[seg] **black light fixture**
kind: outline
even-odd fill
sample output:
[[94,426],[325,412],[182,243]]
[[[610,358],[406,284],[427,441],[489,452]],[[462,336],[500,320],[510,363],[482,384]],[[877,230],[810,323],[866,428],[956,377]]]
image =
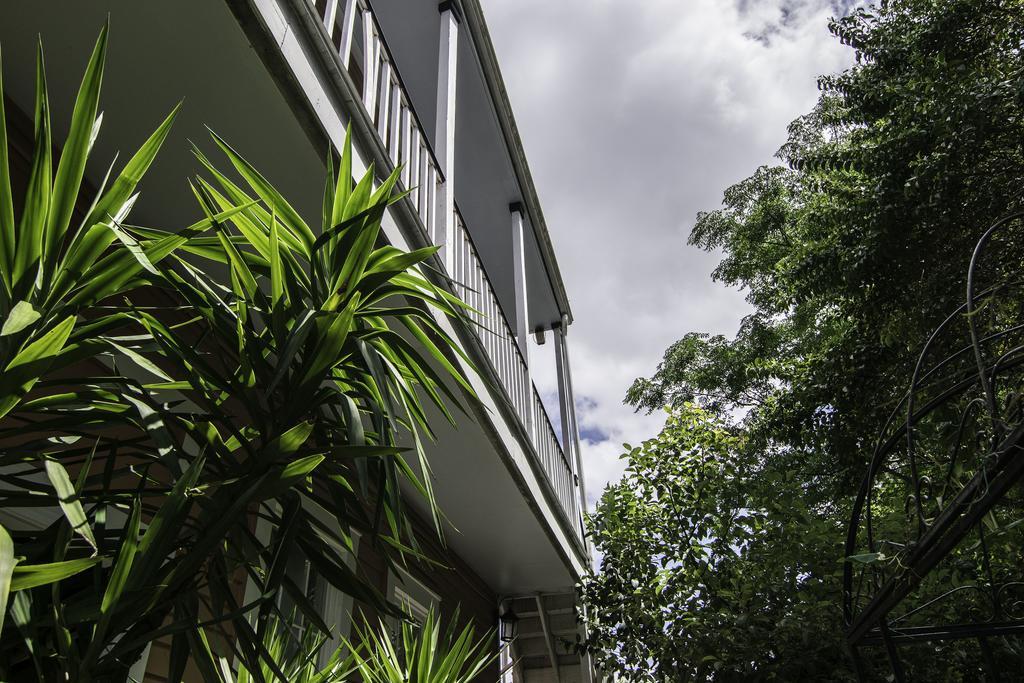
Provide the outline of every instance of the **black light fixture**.
[[499,615],[499,636],[502,643],[511,643],[516,638],[519,618],[512,609],[511,602],[507,602]]

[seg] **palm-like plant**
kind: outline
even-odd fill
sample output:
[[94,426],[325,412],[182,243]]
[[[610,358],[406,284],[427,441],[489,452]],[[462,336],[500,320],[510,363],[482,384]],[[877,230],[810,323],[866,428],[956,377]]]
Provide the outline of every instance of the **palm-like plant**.
[[[38,474],[50,478],[65,517],[18,545],[35,569],[16,566],[11,540],[0,530],[0,608],[8,589],[17,591],[10,611],[19,631],[0,633],[0,660],[49,680],[57,672],[82,681],[123,677],[148,643],[165,636],[172,640],[172,665],[178,673],[209,633],[261,681],[264,665],[278,680],[288,680],[263,645],[283,590],[313,626],[327,633],[328,626],[285,572],[286,558],[300,554],[333,586],[385,612],[399,613],[337,557],[336,546],[351,552],[353,530],[381,546],[389,560],[418,554],[399,490],[404,477],[428,498],[440,530],[422,439],[431,436],[425,405],[434,404],[450,421],[460,393],[473,394],[460,367],[458,345],[444,334],[433,315],[459,317],[462,303],[431,283],[422,271],[434,248],[407,253],[378,243],[382,215],[401,195],[394,191],[397,171],[375,189],[372,170],[354,183],[350,143],[343,148],[337,178],[329,169],[320,230],[316,233],[262,175],[216,135],[213,140],[232,165],[238,184],[196,151],[209,176],[192,184],[206,218],[178,233],[124,225],[134,186],[168,132],[167,120],[90,210],[81,228],[69,231],[69,187],[81,185],[83,163],[64,162],[89,150],[82,131],[92,131],[106,39],[104,28],[84,80],[68,143],[51,185],[44,79],[36,114],[37,156],[21,222],[3,221],[2,283],[4,376],[0,383],[0,467],[18,466],[0,495],[2,505],[38,505]],[[54,377],[57,368],[76,369],[105,352],[100,374]],[[331,511],[337,524],[325,525],[309,513],[314,504]],[[240,578],[256,586],[256,598],[242,605]],[[424,475],[418,478],[404,454],[409,443]],[[269,542],[256,534],[257,519],[269,528]]]
[[254,675],[243,664],[235,673],[227,658],[215,656],[205,639],[201,639],[196,658],[198,668],[206,673],[207,679],[219,683],[252,683],[256,680],[272,679],[274,669],[284,673],[289,683],[339,683],[356,679],[367,683],[470,683],[497,659],[493,631],[477,639],[472,624],[467,624],[459,631],[456,626],[459,620],[458,609],[443,632],[436,610],[431,607],[422,625],[403,620],[397,642],[393,639],[384,623],[380,621],[373,628],[368,622],[356,630],[353,642],[342,636],[342,645],[326,653],[326,661],[320,663],[326,639],[313,627],[307,626],[297,634],[287,621],[276,616],[270,617],[263,642],[267,657]]
[[[138,262],[119,246],[117,223],[126,217],[135,199],[135,189],[166,139],[176,114],[176,107],[109,184],[110,170],[89,206],[83,205],[83,173],[101,123],[98,106],[107,42],[107,27],[103,28],[93,50],[74,106],[69,132],[59,158],[54,158],[45,70],[41,44],[37,56],[37,85],[34,112],[35,142],[28,185],[17,220],[8,155],[8,128],[4,103],[0,97],[0,364],[0,419],[21,408],[24,412],[6,419],[1,433],[6,445],[0,456],[5,483],[16,488],[3,491],[3,506],[38,505],[39,484],[31,475],[45,472],[66,516],[66,527],[54,527],[26,550],[45,562],[25,562],[25,556],[16,556],[14,543],[7,531],[0,526],[0,626],[12,591],[16,596],[11,612],[20,626],[30,622],[29,597],[21,591],[59,581],[98,564],[103,558],[64,464],[50,456],[57,445],[49,424],[23,423],[26,416],[44,405],[52,416],[73,409],[91,398],[95,411],[90,417],[61,416],[62,430],[75,433],[75,423],[101,425],[111,407],[109,389],[87,378],[74,382],[46,379],[62,370],[82,363],[113,347],[109,335],[129,322],[121,314],[96,306],[101,300],[136,289],[147,280]],[[72,528],[89,547],[93,556],[65,559],[62,548],[69,544]],[[169,255],[182,241],[175,240],[149,246],[149,257],[156,261]],[[34,389],[34,395],[26,404],[26,395]],[[62,614],[51,615],[60,624]]]
[[432,607],[421,626],[405,620],[401,625],[400,641],[394,642],[382,621],[375,630],[367,624],[358,629],[356,645],[347,643],[353,668],[357,671],[364,683],[470,683],[498,657],[492,631],[476,640],[473,624],[466,625],[457,632],[458,610],[443,632],[437,612]]
[[[214,134],[213,139],[248,188],[244,190],[197,151],[213,182],[197,178],[192,187],[216,234],[194,237],[180,250],[188,255],[155,266],[190,318],[177,326],[141,308],[132,314],[150,338],[133,349],[149,370],[167,379],[188,378],[174,385],[196,410],[167,410],[153,405],[158,418],[147,424],[155,440],[198,477],[190,486],[201,489],[187,553],[164,565],[157,590],[165,595],[201,595],[207,611],[229,615],[233,635],[225,640],[245,664],[258,671],[260,647],[279,592],[284,590],[307,618],[327,632],[316,610],[285,573],[286,559],[298,553],[335,588],[392,614],[399,611],[336,557],[336,547],[352,552],[352,531],[383,542],[399,556],[418,553],[401,500],[400,477],[412,482],[434,504],[421,434],[431,436],[423,401],[429,401],[451,420],[449,405],[460,405],[455,390],[472,391],[453,359],[459,348],[432,319],[430,308],[455,318],[464,304],[432,284],[419,269],[437,248],[406,252],[377,244],[384,210],[402,196],[394,192],[397,171],[374,190],[372,168],[356,183],[351,176],[351,143],[344,145],[337,179],[329,172],[321,232],[317,235],[283,197],[228,144]],[[231,582],[243,571],[259,589],[260,598],[251,605],[239,605]],[[418,478],[403,455],[402,438],[410,440],[426,476]],[[213,260],[229,268],[230,286],[219,284],[202,261]],[[327,528],[308,513],[313,503],[331,511],[337,525]],[[250,517],[254,512],[274,530],[268,543],[257,538]],[[138,240],[167,239],[155,230],[134,229]],[[144,640],[144,625],[134,626],[128,643]],[[180,610],[186,617],[197,613],[193,605]]]
[[[76,221],[74,214],[83,208],[80,199],[85,167],[103,118],[97,112],[107,44],[107,27],[103,28],[89,61],[73,111],[70,129],[54,175],[49,105],[41,43],[37,59],[37,89],[34,114],[35,144],[30,176],[20,216],[16,223],[8,160],[7,126],[4,108],[0,101],[0,317],[4,318],[0,338],[0,418],[8,414],[43,375],[86,358],[107,347],[102,336],[125,323],[119,314],[97,311],[94,304],[106,298],[135,289],[145,274],[140,264],[125,250],[108,248],[121,236],[117,224],[125,218],[134,202],[134,191],[168,134],[176,114],[176,107],[109,185],[101,186],[94,202]],[[173,240],[151,246],[149,259],[158,260],[171,253],[180,243]],[[88,324],[80,318],[89,310]]]
[[[309,625],[296,634],[288,621],[275,615],[269,618],[263,637],[263,646],[266,656],[255,675],[243,665],[234,673],[231,664],[226,658],[216,656],[203,640],[201,649],[194,657],[207,679],[218,680],[222,683],[253,683],[260,680],[273,680],[276,671],[282,671],[289,683],[337,683],[351,680],[355,670],[354,659],[347,653],[347,649],[344,645],[328,653],[326,661],[319,662],[327,639],[316,627]],[[293,612],[291,619],[298,617]]]

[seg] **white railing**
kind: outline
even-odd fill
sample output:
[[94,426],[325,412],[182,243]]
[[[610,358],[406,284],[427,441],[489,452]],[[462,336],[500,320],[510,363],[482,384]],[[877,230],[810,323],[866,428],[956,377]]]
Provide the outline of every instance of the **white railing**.
[[474,324],[478,338],[509,399],[510,404],[522,424],[528,428],[533,418],[530,403],[530,380],[527,367],[513,333],[461,216],[456,211],[452,241],[452,278],[457,293],[473,310],[467,314]]
[[542,464],[553,489],[565,513],[575,530],[579,530],[579,492],[576,480],[564,448],[557,437],[539,393],[533,386],[534,428],[534,448]]
[[[410,198],[431,240],[438,244],[444,233],[437,202],[444,178],[367,0],[309,0],[320,17],[344,67],[361,93],[363,104],[391,161],[402,169],[401,182],[403,189],[411,189]],[[496,295],[460,214],[455,211],[449,246],[452,250],[450,274],[458,294],[475,310],[468,314],[479,340],[512,408],[529,437],[535,453],[571,527],[580,535],[580,502],[575,477],[544,406],[530,378],[528,368],[512,329]]]
[[345,68],[361,91],[363,104],[393,164],[402,168],[401,181],[403,188],[411,190],[410,199],[432,240],[438,236],[438,192],[444,178],[427,138],[396,68],[373,13],[365,0],[310,0],[321,18]]
[[474,310],[468,314],[476,328],[478,338],[493,367],[514,411],[529,435],[534,450],[564,513],[575,531],[579,529],[579,497],[575,477],[538,392],[530,379],[528,369],[507,317],[504,313],[460,214],[456,210],[452,243],[452,277],[457,292]]

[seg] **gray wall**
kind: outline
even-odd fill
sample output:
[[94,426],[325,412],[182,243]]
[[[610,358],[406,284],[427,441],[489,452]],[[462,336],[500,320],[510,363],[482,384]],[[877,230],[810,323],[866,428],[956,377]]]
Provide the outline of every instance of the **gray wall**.
[[459,36],[455,153],[456,179],[456,200],[501,303],[508,315],[513,318],[515,311],[514,286],[512,271],[512,246],[509,204],[519,199],[520,193],[497,119],[468,32],[462,29]]
[[371,6],[377,18],[417,116],[420,120],[431,146],[436,150],[436,111],[440,32],[440,17],[437,0],[372,0]]

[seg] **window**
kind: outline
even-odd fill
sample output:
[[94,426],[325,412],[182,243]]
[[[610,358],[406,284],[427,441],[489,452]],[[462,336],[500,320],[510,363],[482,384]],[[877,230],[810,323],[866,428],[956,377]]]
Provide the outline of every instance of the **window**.
[[[286,571],[288,576],[303,592],[308,600],[321,616],[326,624],[331,627],[331,638],[326,641],[319,655],[319,664],[324,665],[333,653],[342,643],[341,636],[349,636],[352,606],[352,598],[344,594],[324,579],[310,564],[305,558],[292,556]],[[278,596],[278,604],[284,616],[295,615],[295,619],[290,626],[297,640],[301,638],[307,621],[303,616],[288,593],[283,590]]]
[[[436,608],[440,601],[439,596],[405,571],[399,569],[397,573],[389,571],[388,582],[388,596],[391,601],[401,606],[417,626],[421,626],[425,621],[428,612],[432,607]],[[401,634],[401,620],[395,617],[389,617],[384,621],[400,658],[404,656],[404,646]]]
[[[319,656],[319,664],[324,665],[333,653],[342,643],[341,636],[349,637],[354,600],[340,591],[323,578],[310,564],[302,554],[294,554],[288,558],[287,575],[303,593],[331,629],[331,638],[324,643]],[[289,594],[283,590],[277,595],[277,605],[285,617],[295,614],[295,619],[291,627],[296,637],[300,637],[306,621]],[[316,504],[308,504],[308,511],[326,526],[333,528],[337,525],[332,515]],[[324,538],[337,552],[337,558],[355,571],[355,553],[350,553],[328,538]],[[269,523],[262,519],[257,524],[256,537],[265,543],[270,541],[271,531]],[[250,582],[246,596],[247,602],[255,599],[257,592],[255,585]],[[353,534],[354,551],[358,551],[359,535]]]

